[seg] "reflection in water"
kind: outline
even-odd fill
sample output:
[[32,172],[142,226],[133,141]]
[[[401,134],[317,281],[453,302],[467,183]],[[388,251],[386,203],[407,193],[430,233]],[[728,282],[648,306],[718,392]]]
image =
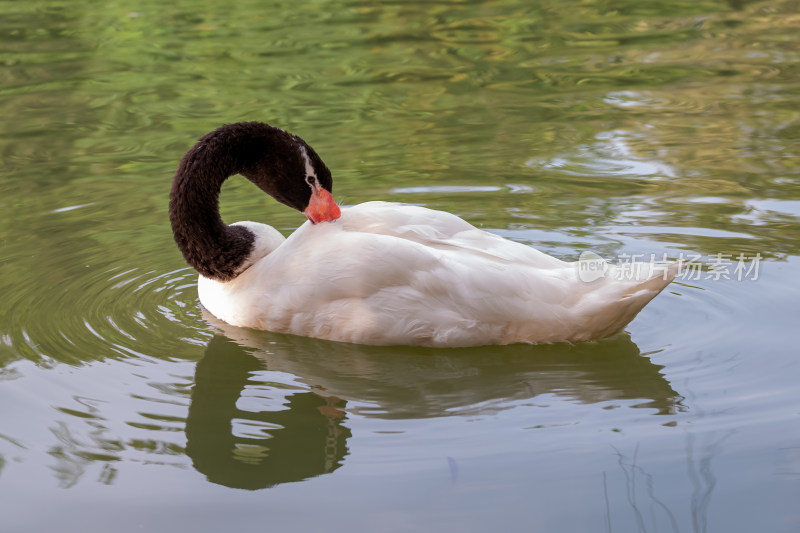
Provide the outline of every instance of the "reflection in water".
[[[293,481],[298,481],[333,471],[341,465],[350,431],[342,424],[344,413],[336,398],[327,398],[305,390],[290,390],[280,405],[269,405],[270,409],[260,410],[257,402],[246,402],[244,393],[258,387],[252,378],[265,369],[263,363],[226,338],[217,336],[210,341],[204,358],[197,365],[194,390],[186,424],[187,452],[197,470],[205,474],[210,481],[230,487],[253,490]],[[266,393],[279,391],[279,387],[268,387]],[[248,395],[251,400],[259,396]]]
[[654,408],[660,414],[671,414],[681,409],[681,398],[659,372],[663,367],[642,356],[637,345],[626,335],[595,343],[543,345],[519,345],[450,349],[426,349],[402,347],[370,347],[239,328],[225,324],[204,311],[203,317],[236,343],[258,349],[257,355],[265,359],[269,368],[297,376],[309,385],[341,398],[358,401],[358,405],[350,405],[347,411],[384,418],[418,418],[462,414],[478,414],[512,407],[517,400],[552,394],[588,403],[622,400],[642,400],[635,407]]
[[[649,531],[648,524],[669,523],[672,531],[680,531],[677,515],[678,509],[669,506],[657,496],[658,487],[655,479],[639,462],[639,445],[638,442],[630,458],[615,447],[619,467],[624,476],[624,489],[618,492],[623,494],[638,531],[644,532]],[[689,503],[689,513],[692,524],[692,531],[703,532],[708,530],[709,505],[717,480],[711,465],[712,460],[722,454],[722,445],[734,432],[729,430],[721,436],[711,433],[698,444],[696,436],[691,433],[686,433],[686,465],[689,478],[693,489]],[[621,516],[612,517],[611,511],[613,495],[609,493],[607,475],[603,472],[603,492],[605,500],[607,530],[611,532]],[[619,501],[615,501],[613,507],[618,508]]]
[[604,342],[569,345],[533,346],[521,345],[450,350],[395,347],[371,347],[243,329],[227,325],[206,313],[205,317],[226,335],[216,335],[208,345],[205,357],[197,364],[194,389],[186,423],[187,451],[196,469],[216,484],[253,490],[305,479],[337,470],[347,453],[346,441],[352,434],[345,424],[344,408],[363,417],[408,418],[486,414],[513,407],[520,401],[551,393],[585,403],[639,400],[631,406],[654,408],[660,415],[679,411],[681,398],[659,372],[662,367],[652,363],[626,335]]

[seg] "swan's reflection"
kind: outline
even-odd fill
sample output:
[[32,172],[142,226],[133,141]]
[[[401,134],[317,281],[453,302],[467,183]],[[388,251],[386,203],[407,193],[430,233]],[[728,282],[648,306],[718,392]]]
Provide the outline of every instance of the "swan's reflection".
[[[254,490],[292,481],[297,481],[333,471],[339,466],[346,452],[346,440],[351,434],[342,423],[344,414],[337,399],[307,391],[275,386],[265,386],[257,381],[258,372],[264,370],[263,362],[249,354],[234,342],[222,336],[216,336],[209,343],[205,356],[197,365],[193,393],[186,424],[187,451],[196,469],[206,475],[210,481],[226,486]],[[258,395],[259,386],[266,395]]]
[[284,482],[301,480],[335,470],[343,461],[350,432],[345,425],[344,408],[359,415],[386,418],[416,418],[478,413],[513,407],[519,401],[550,393],[586,403],[640,400],[635,406],[654,408],[658,414],[673,413],[680,408],[680,397],[659,372],[661,368],[642,355],[627,335],[603,342],[568,345],[532,346],[522,345],[448,350],[399,347],[368,347],[232,327],[206,314],[205,319],[223,333],[214,337],[196,371],[196,382],[187,423],[187,450],[197,469],[215,483],[249,489],[261,488]]

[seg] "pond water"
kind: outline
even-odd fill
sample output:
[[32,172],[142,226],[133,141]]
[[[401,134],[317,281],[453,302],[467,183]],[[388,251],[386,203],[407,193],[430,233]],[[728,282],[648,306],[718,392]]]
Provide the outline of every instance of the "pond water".
[[[797,532],[800,528],[800,363],[796,331],[800,322],[800,5],[796,0],[664,2],[629,0],[376,2],[323,1],[209,3],[195,0],[93,3],[31,0],[0,3],[0,148],[3,157],[0,195],[0,529],[10,532],[249,531],[748,531]],[[617,337],[594,343],[461,349],[373,348],[232,328],[203,313],[197,301],[196,278],[173,244],[166,211],[169,185],[179,159],[198,137],[223,123],[263,120],[304,137],[333,170],[336,198],[346,206],[380,198],[455,212],[479,227],[570,261],[589,250],[621,263],[633,257],[682,258],[692,265]],[[235,178],[222,189],[223,218],[269,222],[287,235],[305,219]]]

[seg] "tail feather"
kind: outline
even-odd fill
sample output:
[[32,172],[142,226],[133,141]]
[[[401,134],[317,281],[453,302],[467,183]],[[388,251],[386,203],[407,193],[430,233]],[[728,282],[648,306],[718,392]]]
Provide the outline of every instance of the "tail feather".
[[668,264],[632,263],[634,272],[634,276],[630,280],[631,284],[626,293],[630,296],[634,296],[643,291],[651,293],[653,297],[660,292],[674,280],[680,269],[680,262],[673,262]]
[[680,262],[675,262],[664,265],[656,265],[648,263],[632,263],[628,265],[612,267],[606,273],[604,282],[597,290],[591,306],[585,309],[585,319],[591,326],[591,339],[597,339],[616,334],[632,321],[639,312],[656,296],[673,281],[680,271]]

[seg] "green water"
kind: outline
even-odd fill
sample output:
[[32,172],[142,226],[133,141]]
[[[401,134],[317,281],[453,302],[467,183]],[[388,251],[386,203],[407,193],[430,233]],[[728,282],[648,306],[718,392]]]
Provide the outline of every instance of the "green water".
[[[800,2],[766,2],[520,1],[366,2],[324,1],[210,3],[193,0],[142,3],[9,0],[0,6],[0,529],[11,532],[252,531],[565,531],[796,532],[800,527],[800,360],[796,333],[800,308]],[[383,198],[451,211],[492,232],[572,261],[589,249],[617,262],[634,256],[684,258],[695,266],[657,297],[619,337],[595,343],[440,350],[354,346],[233,328],[204,315],[197,302],[196,277],[174,246],[166,213],[168,188],[178,160],[199,136],[226,122],[262,120],[299,134],[315,148],[333,171],[336,198],[345,205]],[[267,221],[288,235],[304,217],[262,195],[244,180],[228,180],[221,195],[224,219]]]

